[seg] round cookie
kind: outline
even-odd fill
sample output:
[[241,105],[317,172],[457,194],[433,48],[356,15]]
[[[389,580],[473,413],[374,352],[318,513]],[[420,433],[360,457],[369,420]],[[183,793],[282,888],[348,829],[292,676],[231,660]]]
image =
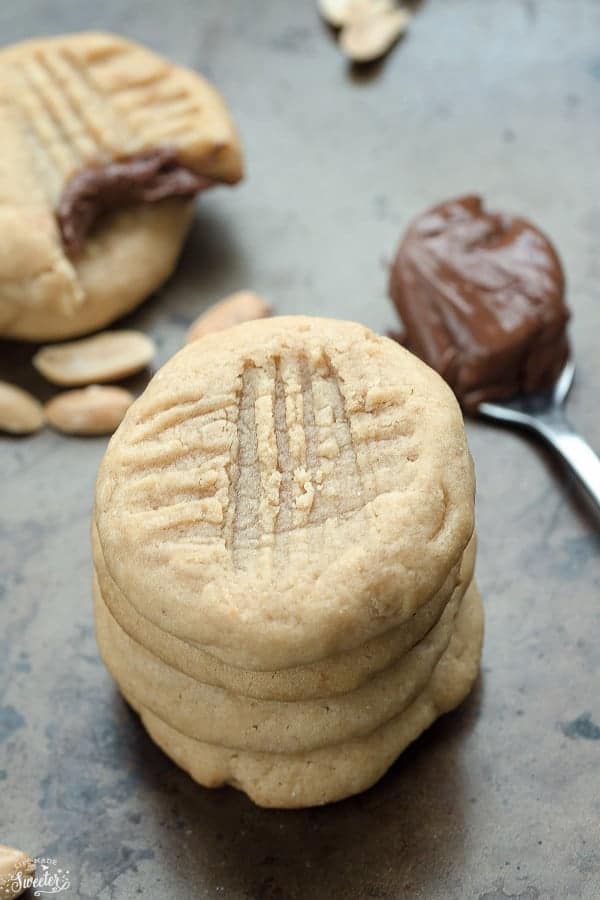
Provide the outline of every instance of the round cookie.
[[406,621],[438,592],[461,558],[473,531],[474,478],[460,411],[454,397],[438,375],[396,344],[354,323],[303,317],[281,317],[242,325],[190,344],[162,368],[128,413],[110,443],[98,476],[95,511],[99,553],[110,577],[139,614],[173,637],[195,643],[231,666],[267,671],[309,664],[352,649]]
[[3,137],[3,165],[0,170],[0,230],[4,250],[0,264],[0,336],[34,340],[62,339],[100,328],[132,309],[168,277],[175,265],[191,219],[193,194],[214,183],[239,181],[243,172],[238,136],[221,97],[202,76],[172,64],[142,46],[110,34],[91,32],[24,42],[0,50],[0,121]]
[[405,748],[441,715],[457,706],[469,693],[478,675],[483,633],[483,606],[474,582],[462,602],[451,641],[423,691],[402,713],[366,737],[303,753],[249,753],[197,741],[177,731],[130,697],[125,698],[139,714],[146,729],[157,745],[195,780],[206,787],[216,787],[228,783],[244,791],[256,804],[267,807],[296,808],[333,802],[367,789],[379,779]]
[[[103,564],[94,529],[96,551],[96,566],[94,590],[99,592],[111,615],[130,637],[168,665],[204,683],[225,689],[230,692],[258,699],[291,701],[324,698],[354,690],[402,656],[423,638],[434,627],[449,599],[456,575],[453,569],[440,591],[429,601],[421,606],[409,620],[353,650],[331,657],[309,666],[288,668],[269,672],[253,671],[226,664],[202,648],[160,630],[131,605],[109,576]],[[473,577],[476,541],[474,534],[462,558],[456,590],[469,584]]]
[[60,339],[94,331],[129,312],[166,280],[176,265],[193,213],[193,204],[175,200],[167,200],[156,204],[140,206],[113,214],[88,240],[76,265],[77,277],[85,298],[75,312],[64,313],[53,306],[24,304],[19,315],[1,337],[16,337],[42,341]]

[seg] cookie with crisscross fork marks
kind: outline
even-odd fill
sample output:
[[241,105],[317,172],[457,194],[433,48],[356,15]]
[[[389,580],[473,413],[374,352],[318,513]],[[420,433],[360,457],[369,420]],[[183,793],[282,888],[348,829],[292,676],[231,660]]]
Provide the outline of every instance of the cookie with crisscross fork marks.
[[3,135],[0,168],[0,232],[4,249],[0,257],[0,335],[30,339],[63,338],[99,328],[131,309],[157,287],[172,272],[191,218],[192,198],[200,190],[219,182],[236,182],[242,175],[241,151],[235,128],[220,95],[198,74],[172,64],[144,47],[103,32],[29,41],[0,50],[0,127]]
[[95,513],[97,566],[138,614],[172,636],[198,645],[230,665],[259,670],[276,670],[310,663],[353,648],[403,623],[438,592],[457,566],[473,531],[474,480],[460,412],[454,397],[440,377],[397,344],[357,324],[303,317],[281,317],[239,326],[192,343],[166,364],[131,408],[109,446],[98,477]]

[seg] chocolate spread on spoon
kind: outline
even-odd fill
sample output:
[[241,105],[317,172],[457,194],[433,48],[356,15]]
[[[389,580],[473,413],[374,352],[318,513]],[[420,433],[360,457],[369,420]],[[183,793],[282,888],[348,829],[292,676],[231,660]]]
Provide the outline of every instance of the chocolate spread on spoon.
[[175,148],[162,147],[101,166],[90,166],[75,174],[66,185],[62,192],[57,209],[57,217],[64,245],[69,255],[75,255],[81,251],[87,236],[97,221],[104,213],[138,203],[151,203],[172,197],[191,198],[198,192],[211,186],[214,182],[197,174],[179,162]]
[[445,377],[466,410],[474,411],[483,400],[507,399],[518,394],[531,393],[551,386],[556,380],[569,354],[565,327],[570,315],[564,299],[565,282],[560,261],[551,243],[533,224],[522,218],[485,211],[480,196],[467,196],[441,203],[412,221],[399,247],[390,275],[390,294],[405,326],[404,344]]

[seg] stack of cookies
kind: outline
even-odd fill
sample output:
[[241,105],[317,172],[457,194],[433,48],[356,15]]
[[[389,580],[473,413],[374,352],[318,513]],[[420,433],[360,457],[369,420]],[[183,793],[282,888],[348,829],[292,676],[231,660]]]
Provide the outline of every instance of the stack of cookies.
[[233,784],[263,806],[294,807],[326,803],[359,792],[375,782],[414,738],[467,695],[477,675],[482,641],[482,606],[474,581],[474,479],[461,415],[454,397],[439,376],[401,347],[357,324],[304,317],[283,317],[243,324],[189,344],[157,373],[111,440],[98,477],[94,521],[95,606],[99,646],[106,665],[156,743],[203,786]]

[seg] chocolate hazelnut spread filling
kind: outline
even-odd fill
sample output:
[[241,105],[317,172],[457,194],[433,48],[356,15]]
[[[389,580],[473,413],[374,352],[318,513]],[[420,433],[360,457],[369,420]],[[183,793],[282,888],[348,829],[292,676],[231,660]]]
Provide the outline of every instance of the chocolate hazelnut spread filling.
[[75,174],[66,185],[62,192],[57,209],[57,217],[64,245],[68,253],[73,256],[81,252],[86,238],[99,218],[105,213],[137,203],[152,203],[172,197],[190,198],[200,191],[212,186],[214,182],[197,174],[179,162],[175,148],[161,147],[122,160],[99,166],[90,166]]
[[390,294],[405,327],[404,343],[445,378],[466,410],[474,411],[483,400],[507,399],[518,394],[536,392],[554,383],[569,354],[566,330],[569,312],[564,299],[565,284],[561,263],[550,241],[528,220],[499,213],[486,212],[479,196],[467,196],[441,203],[412,221],[399,247],[390,275]]

